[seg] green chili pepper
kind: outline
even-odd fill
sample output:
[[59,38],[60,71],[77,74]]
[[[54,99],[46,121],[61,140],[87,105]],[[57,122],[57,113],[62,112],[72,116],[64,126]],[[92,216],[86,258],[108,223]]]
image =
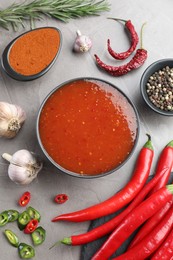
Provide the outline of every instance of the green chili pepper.
[[4,232],[4,233],[6,237],[12,246],[13,244],[14,247],[18,247],[19,243],[18,237],[17,237],[15,233],[14,233],[10,230],[6,229]]
[[24,243],[20,243],[18,247],[19,254],[22,259],[29,259],[35,256],[35,251],[33,247],[29,245]]
[[33,243],[35,246],[38,245],[42,244],[44,242],[46,235],[46,230],[40,226],[31,234],[31,235],[33,242]]
[[20,215],[19,213],[18,222],[18,226],[20,230],[23,230],[29,222],[31,218],[30,217],[28,213],[26,212],[28,211],[23,211]]
[[31,219],[37,219],[39,222],[41,218],[41,215],[37,210],[30,206],[26,209],[26,210],[29,215]]
[[8,212],[7,211],[3,211],[0,215],[0,226],[5,226],[3,225],[7,224],[8,220]]
[[11,210],[7,210],[8,218],[8,222],[13,222],[18,219],[19,215],[19,212],[16,210],[15,210],[9,209]]

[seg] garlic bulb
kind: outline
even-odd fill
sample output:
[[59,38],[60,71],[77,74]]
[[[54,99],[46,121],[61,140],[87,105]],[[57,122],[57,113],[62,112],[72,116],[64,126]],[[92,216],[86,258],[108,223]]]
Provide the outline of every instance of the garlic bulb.
[[92,43],[91,40],[88,36],[84,35],[83,36],[79,30],[75,33],[77,33],[77,35],[73,48],[75,52],[85,52],[90,51],[88,50],[92,47]]
[[20,129],[26,118],[26,115],[23,109],[20,107],[16,105],[11,104],[4,102],[0,102],[0,137],[12,138],[16,136],[16,135]]
[[36,156],[32,153],[27,150],[23,149],[24,150],[20,150],[14,153],[12,156],[6,153],[5,153],[1,156],[6,160],[10,162],[10,164],[8,168],[8,172],[9,178],[13,181],[18,184],[22,184],[22,185],[31,183],[37,176],[37,175],[42,168],[43,164],[42,163],[38,158],[38,156]]

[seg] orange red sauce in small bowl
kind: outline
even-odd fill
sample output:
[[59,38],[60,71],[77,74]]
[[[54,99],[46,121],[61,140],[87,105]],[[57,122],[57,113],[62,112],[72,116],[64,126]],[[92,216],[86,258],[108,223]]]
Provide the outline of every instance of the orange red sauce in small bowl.
[[47,156],[59,169],[75,176],[96,176],[105,175],[119,167],[127,160],[133,149],[137,140],[138,132],[138,118],[136,110],[132,104],[121,91],[107,82],[101,80],[89,78],[85,79],[81,78],[67,82],[54,90],[50,93],[41,106],[37,123],[37,130],[39,142],[43,150]]

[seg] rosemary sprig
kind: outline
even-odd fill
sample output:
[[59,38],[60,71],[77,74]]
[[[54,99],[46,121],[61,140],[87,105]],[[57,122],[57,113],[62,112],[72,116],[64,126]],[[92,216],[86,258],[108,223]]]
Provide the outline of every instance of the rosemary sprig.
[[3,10],[0,10],[0,27],[8,29],[11,24],[15,30],[20,25],[24,26],[24,21],[29,20],[32,25],[34,20],[43,18],[43,16],[48,16],[59,20],[64,22],[68,22],[72,18],[77,18],[85,16],[95,15],[99,15],[99,13],[105,11],[109,11],[109,3],[105,0],[98,1],[92,0],[34,0],[31,2],[24,2],[19,4],[15,3]]

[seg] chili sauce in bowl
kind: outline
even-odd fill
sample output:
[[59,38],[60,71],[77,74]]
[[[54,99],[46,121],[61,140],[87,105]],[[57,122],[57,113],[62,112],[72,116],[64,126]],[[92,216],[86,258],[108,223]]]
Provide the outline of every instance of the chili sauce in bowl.
[[37,135],[40,146],[47,157],[55,166],[63,172],[74,176],[90,178],[104,176],[116,170],[125,163],[132,153],[137,142],[139,130],[138,114],[133,104],[125,94],[112,84],[103,80],[92,78],[78,78],[64,83],[53,90],[44,100],[40,108],[37,120]]
[[54,27],[42,27],[32,30],[28,31],[20,35],[10,42],[5,49],[2,55],[1,61],[2,67],[7,74],[11,77],[17,80],[23,81],[27,81],[36,79],[45,74],[52,66],[55,62],[56,58],[57,58],[61,48],[62,36],[60,30]]

